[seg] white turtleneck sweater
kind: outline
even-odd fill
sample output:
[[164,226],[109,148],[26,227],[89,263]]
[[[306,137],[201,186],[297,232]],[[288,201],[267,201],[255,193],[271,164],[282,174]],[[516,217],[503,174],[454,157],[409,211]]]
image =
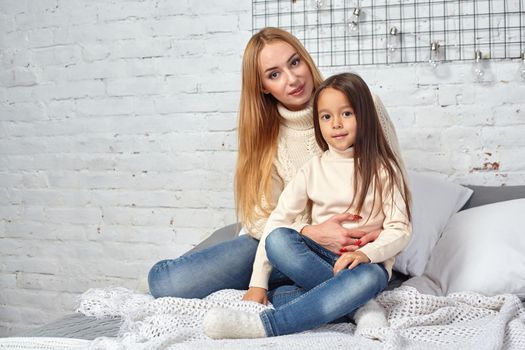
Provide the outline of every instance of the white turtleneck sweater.
[[308,202],[311,201],[311,224],[320,224],[334,215],[346,212],[360,215],[363,219],[357,222],[349,222],[342,225],[346,228],[370,232],[377,230],[382,230],[378,238],[374,241],[358,249],[368,256],[371,263],[383,263],[390,277],[395,256],[408,244],[411,230],[405,203],[399,189],[395,185],[393,193],[389,189],[389,179],[385,171],[381,171],[380,180],[383,185],[383,193],[379,195],[372,184],[365,198],[361,212],[357,212],[354,206],[348,208],[355,195],[353,188],[354,162],[353,147],[343,152],[331,148],[321,156],[313,158],[299,170],[296,176],[290,181],[281,194],[276,207],[270,216],[265,226],[257,251],[250,283],[250,287],[259,287],[268,289],[268,280],[272,267],[266,255],[265,244],[266,237],[275,229],[279,227],[296,228],[294,224],[297,216],[303,212]]
[[[312,104],[300,111],[290,111],[278,103],[278,111],[283,119],[279,132],[277,154],[273,163],[272,174],[272,198],[263,201],[264,208],[271,212],[275,206],[284,188],[297,173],[299,169],[313,157],[321,155],[322,151],[316,143],[313,125],[313,109]],[[373,96],[376,108],[384,134],[390,146],[402,165],[397,136],[394,127],[386,110],[379,97]],[[246,231],[253,237],[257,239],[261,238],[268,217],[261,214],[259,219],[252,224],[245,227]],[[310,209],[305,207],[305,210],[297,216],[292,227],[298,231],[310,223]]]

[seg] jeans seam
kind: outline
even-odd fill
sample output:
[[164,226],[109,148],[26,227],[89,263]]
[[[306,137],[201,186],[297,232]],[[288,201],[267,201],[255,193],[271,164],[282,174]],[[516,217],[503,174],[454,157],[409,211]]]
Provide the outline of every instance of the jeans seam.
[[270,310],[265,310],[260,313],[259,316],[262,321],[266,334],[269,337],[276,336],[275,332],[273,330],[272,323],[269,316],[267,315],[272,311]]
[[303,241],[302,243],[306,245],[306,249],[307,248],[314,253],[315,257],[315,259],[319,260],[321,264],[324,264],[331,268],[334,266],[332,265],[325,260],[320,256],[319,257],[319,253],[312,249],[307,243]]
[[[316,254],[321,255],[325,257],[331,261],[335,258],[333,253],[327,249],[323,247],[313,240],[303,235],[302,235],[304,243],[308,246],[308,248],[316,253]],[[311,246],[306,242],[309,242],[314,243]]]
[[294,290],[292,291],[288,291],[276,293],[273,294],[274,298],[277,294],[278,296],[291,294],[295,293],[299,293],[299,291],[298,290]]

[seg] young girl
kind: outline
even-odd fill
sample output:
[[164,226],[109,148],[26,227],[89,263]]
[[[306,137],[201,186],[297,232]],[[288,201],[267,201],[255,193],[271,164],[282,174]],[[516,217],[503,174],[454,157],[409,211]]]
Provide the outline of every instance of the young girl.
[[[304,331],[338,319],[352,313],[384,289],[391,275],[394,258],[408,243],[410,234],[410,197],[400,162],[389,145],[382,130],[372,96],[365,82],[356,74],[344,73],[330,78],[321,84],[314,97],[314,124],[316,139],[324,153],[305,164],[284,190],[265,227],[256,255],[250,286],[257,288],[255,293],[265,294],[268,287],[268,279],[273,267],[294,281],[292,302],[256,314],[224,309],[212,309],[204,318],[204,330],[211,338],[247,338],[282,335]],[[379,238],[351,253],[342,248],[339,254],[334,253],[294,230],[294,221],[311,201],[311,218],[314,225],[335,214],[350,213],[353,220],[344,227],[371,232],[380,228]]]

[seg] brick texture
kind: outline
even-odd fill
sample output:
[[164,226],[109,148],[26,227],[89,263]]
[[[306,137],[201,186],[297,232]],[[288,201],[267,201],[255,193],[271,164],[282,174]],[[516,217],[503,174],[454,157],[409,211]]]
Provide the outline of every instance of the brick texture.
[[[90,287],[119,286],[143,289],[148,268],[157,260],[181,255],[216,229],[235,220],[232,186],[236,152],[236,114],[238,109],[242,50],[251,34],[251,2],[230,0],[213,2],[190,0],[170,1],[0,0],[0,337],[44,323],[74,311],[78,294]],[[438,77],[425,65],[353,67],[384,101],[396,126],[407,166],[419,172],[437,173],[457,183],[496,185],[524,184],[525,180],[525,82],[517,75],[518,61],[491,62],[491,80],[480,84],[473,81],[470,63],[446,63],[447,75]],[[323,69],[325,76],[337,70]]]

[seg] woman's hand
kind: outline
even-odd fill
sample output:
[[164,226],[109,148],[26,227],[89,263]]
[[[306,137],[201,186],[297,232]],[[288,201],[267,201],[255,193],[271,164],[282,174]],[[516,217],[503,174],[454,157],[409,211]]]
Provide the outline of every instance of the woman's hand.
[[253,301],[262,304],[267,305],[268,303],[267,293],[266,289],[258,287],[249,287],[248,291],[245,294],[242,299],[242,300],[247,301]]
[[340,253],[343,247],[349,251],[355,250],[367,243],[376,239],[378,234],[375,236],[362,231],[347,229],[342,226],[342,223],[350,221],[357,221],[362,218],[358,215],[347,213],[332,216],[331,218],[318,225],[309,225],[304,227],[300,232],[327,249],[335,253]]
[[367,244],[376,240],[381,232],[382,232],[382,228],[368,233],[366,233],[360,238],[355,240],[351,245],[344,246],[338,251],[341,253],[348,252],[352,252]]
[[350,252],[342,254],[338,259],[334,265],[333,271],[335,275],[341,271],[346,268],[352,269],[360,264],[365,263],[371,262],[367,255],[360,251],[356,251],[354,252]]

